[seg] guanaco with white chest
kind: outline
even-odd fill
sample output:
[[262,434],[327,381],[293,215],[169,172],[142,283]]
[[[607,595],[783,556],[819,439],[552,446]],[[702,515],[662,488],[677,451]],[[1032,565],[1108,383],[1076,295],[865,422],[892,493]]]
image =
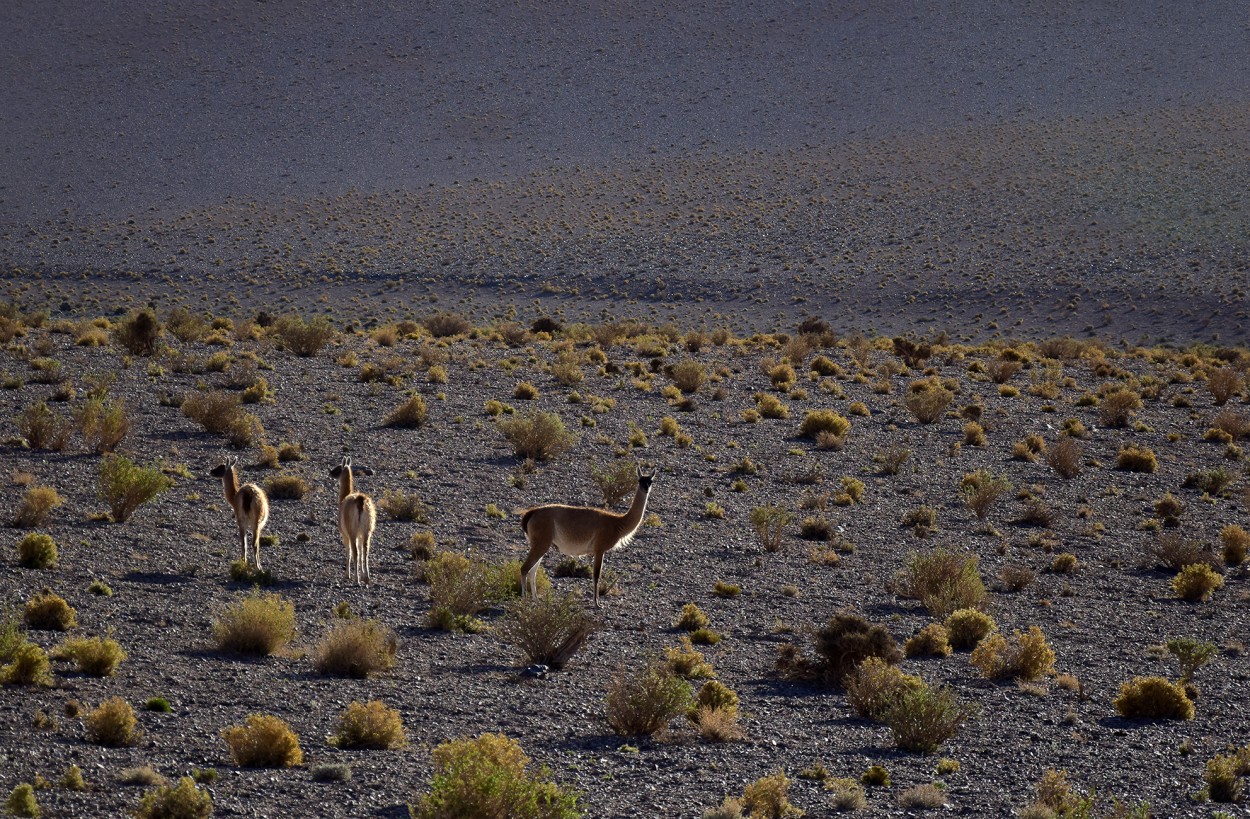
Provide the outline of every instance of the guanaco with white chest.
[[599,608],[599,584],[604,556],[608,551],[628,545],[642,523],[655,472],[645,473],[637,467],[638,487],[629,509],[620,514],[603,509],[553,504],[533,508],[523,513],[520,523],[529,543],[529,552],[522,566],[522,595],[530,593],[537,598],[537,568],[544,557],[553,545],[563,554],[574,557],[593,556],[594,607]]
[[210,470],[210,476],[221,479],[226,500],[232,508],[238,529],[243,563],[248,563],[248,538],[250,534],[255,557],[255,565],[258,570],[263,570],[260,553],[261,541],[261,532],[269,519],[269,503],[266,493],[257,485],[251,482],[240,487],[237,474],[238,458],[229,455],[224,462]]
[[[350,457],[344,456],[340,464],[330,471],[330,476],[339,480],[339,528],[347,553],[346,579],[351,580],[354,567],[357,584],[369,585],[371,581],[369,563],[371,540],[376,524],[376,510],[374,502],[365,493],[355,491],[353,483],[353,471]],[[373,475],[373,470],[363,467],[362,474]]]

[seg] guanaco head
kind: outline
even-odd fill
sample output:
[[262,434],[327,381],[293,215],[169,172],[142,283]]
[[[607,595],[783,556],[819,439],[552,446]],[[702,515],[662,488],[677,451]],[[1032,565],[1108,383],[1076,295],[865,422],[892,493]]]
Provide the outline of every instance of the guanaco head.
[[210,472],[211,476],[217,478],[223,478],[237,467],[238,461],[236,457],[232,456],[227,456],[222,463],[213,468]]
[[346,472],[349,476],[358,471],[360,475],[371,476],[375,473],[371,468],[365,467],[358,470],[354,470],[352,465],[350,456],[344,455],[342,459],[341,463],[335,467],[330,472],[330,477],[338,479]]
[[646,492],[650,490],[655,474],[654,468],[649,472],[644,472],[639,465],[636,468],[640,490]]

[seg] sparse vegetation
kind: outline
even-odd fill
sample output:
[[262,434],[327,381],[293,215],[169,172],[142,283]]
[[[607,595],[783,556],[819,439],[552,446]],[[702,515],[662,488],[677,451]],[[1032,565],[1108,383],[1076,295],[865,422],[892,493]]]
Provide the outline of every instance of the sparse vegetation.
[[206,819],[213,814],[213,803],[209,791],[199,788],[192,777],[182,777],[176,786],[162,785],[144,795],[134,813],[135,819]]
[[986,591],[978,566],[978,558],[975,554],[955,552],[942,546],[928,552],[912,554],[906,569],[896,578],[895,591],[902,596],[921,601],[932,616],[942,618],[959,609],[980,607],[985,603]]

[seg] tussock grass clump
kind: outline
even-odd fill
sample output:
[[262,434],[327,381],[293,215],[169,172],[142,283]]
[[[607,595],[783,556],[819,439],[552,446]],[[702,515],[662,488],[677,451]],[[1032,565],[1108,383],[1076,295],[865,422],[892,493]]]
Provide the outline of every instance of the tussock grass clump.
[[74,661],[79,671],[91,676],[102,677],[111,676],[128,656],[117,641],[109,637],[96,637],[88,638],[71,638],[64,641],[53,650],[54,659],[70,659]]
[[213,632],[220,650],[254,656],[269,656],[295,638],[295,610],[292,602],[275,593],[266,594],[255,589],[246,596],[241,596],[226,608],[213,624]]
[[45,402],[41,401],[22,411],[16,419],[19,432],[33,450],[63,451],[70,440],[73,429],[69,421],[49,408]]
[[530,769],[531,761],[517,742],[501,734],[486,733],[474,738],[461,738],[440,744],[432,751],[434,775],[430,790],[408,809],[412,819],[463,819],[467,817],[507,817],[511,819],[576,819],[583,814],[577,806],[579,795],[551,781],[546,768]]
[[315,648],[314,665],[317,671],[323,674],[363,679],[372,674],[388,670],[394,666],[399,640],[393,631],[376,620],[353,619],[337,622]]
[[538,460],[551,460],[567,452],[576,443],[577,435],[566,428],[557,414],[549,412],[538,412],[531,415],[500,420],[497,425],[501,433],[512,446],[517,457]]
[[1115,469],[1138,473],[1155,473],[1158,468],[1158,462],[1154,452],[1147,447],[1142,447],[1130,444],[1122,446],[1117,455]]
[[58,559],[58,550],[54,539],[49,535],[42,533],[31,533],[23,537],[17,544],[17,550],[19,563],[23,568],[40,569],[46,569],[56,567]]
[[213,814],[213,803],[209,792],[198,787],[192,777],[182,777],[176,786],[161,785],[143,796],[133,815],[138,819],[207,819]]
[[1209,599],[1213,592],[1223,587],[1224,583],[1224,577],[1214,570],[1206,563],[1193,563],[1183,567],[1170,583],[1174,592],[1180,599],[1191,602],[1203,602]]
[[404,747],[407,743],[399,711],[388,707],[378,699],[364,704],[354,700],[340,716],[331,744],[338,748],[355,749],[389,750]]
[[154,466],[143,467],[121,455],[111,455],[104,458],[100,466],[98,482],[99,495],[108,505],[114,522],[123,523],[129,519],[140,506],[151,501],[174,485],[174,481]]
[[938,547],[926,553],[914,553],[910,558],[907,566],[895,579],[894,590],[901,596],[921,601],[933,617],[942,618],[961,608],[981,608],[984,604],[987,594],[978,566],[978,559],[975,554],[958,552],[944,547]]
[[270,477],[265,482],[265,491],[271,499],[295,500],[303,499],[308,493],[310,488],[307,482],[298,475],[285,474]]
[[426,424],[428,413],[427,405],[421,395],[413,395],[404,402],[391,411],[384,419],[384,424],[389,427],[405,429],[413,429],[422,427]]
[[63,499],[55,488],[44,486],[29,487],[24,493],[13,518],[13,525],[18,528],[34,528],[44,524],[52,511],[63,504]]
[[903,655],[896,642],[884,626],[870,622],[854,611],[846,610],[838,613],[816,632],[814,648],[820,659],[818,673],[828,685],[842,686],[847,675],[858,665],[871,657],[877,657],[890,664],[901,662]]
[[232,726],[222,731],[222,737],[229,749],[236,766],[246,768],[283,768],[297,766],[303,763],[303,756],[298,737],[286,722],[273,715],[252,714],[247,717],[244,724]]
[[963,608],[952,612],[944,622],[950,646],[956,650],[965,650],[974,648],[978,643],[995,630],[996,624],[991,616],[979,610],[971,608]]
[[919,677],[905,673],[879,657],[870,657],[857,665],[844,681],[848,702],[857,715],[878,722],[903,692],[923,687],[924,683]]
[[969,661],[979,669],[986,678],[996,680],[1010,678],[1021,680],[1034,680],[1054,672],[1055,664],[1055,655],[1040,627],[1031,626],[1027,632],[1016,631],[1011,641],[997,633],[982,640],[973,651]]
[[301,357],[314,357],[336,336],[336,332],[325,317],[316,317],[310,321],[306,321],[301,317],[294,315],[280,317],[269,332],[277,338],[279,345]]
[[1113,704],[1117,712],[1122,716],[1133,719],[1175,719],[1188,720],[1193,718],[1195,711],[1193,702],[1187,695],[1182,685],[1173,683],[1161,677],[1138,677],[1122,684]]
[[142,734],[137,727],[137,719],[133,707],[121,697],[112,697],[103,702],[85,717],[86,734],[89,742],[107,747],[117,747],[133,745]]
[[618,673],[614,678],[606,698],[607,718],[610,725],[617,734],[626,736],[653,735],[664,731],[672,718],[689,710],[693,701],[691,687],[684,679],[670,671],[665,664],[652,662],[633,674]]
[[54,593],[51,589],[45,588],[41,593],[25,603],[24,620],[27,627],[36,630],[66,631],[77,626],[76,612],[65,599]]
[[499,634],[504,641],[517,647],[523,652],[526,662],[543,664],[555,669],[562,669],[598,628],[597,622],[587,613],[580,601],[572,594],[558,599],[548,595],[531,600],[519,600],[509,608],[509,617],[499,628]]

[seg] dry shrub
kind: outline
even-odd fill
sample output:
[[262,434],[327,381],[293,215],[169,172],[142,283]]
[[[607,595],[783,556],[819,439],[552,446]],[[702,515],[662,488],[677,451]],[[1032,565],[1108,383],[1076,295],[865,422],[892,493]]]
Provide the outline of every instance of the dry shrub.
[[664,731],[672,718],[689,710],[693,699],[690,685],[684,679],[670,671],[664,663],[652,662],[632,674],[618,673],[614,678],[606,699],[608,722],[616,733],[625,736],[653,735]]
[[1242,386],[1242,378],[1240,373],[1235,367],[1227,366],[1214,371],[1208,375],[1206,385],[1213,398],[1213,403],[1217,406],[1222,406],[1231,398],[1238,394]]
[[953,651],[949,641],[949,635],[945,626],[939,623],[931,623],[925,626],[905,643],[904,652],[907,657],[940,657],[947,656]]
[[872,456],[874,462],[880,465],[882,474],[887,475],[897,475],[911,455],[911,450],[898,445],[892,445]]
[[423,523],[428,523],[428,508],[417,493],[407,493],[400,490],[391,490],[387,489],[378,501],[377,508],[393,520]]
[[101,398],[91,398],[84,403],[75,414],[75,419],[87,447],[96,454],[104,454],[113,452],[129,432],[131,425],[124,403],[106,401]]
[[1035,463],[1037,456],[1046,452],[1047,448],[1043,438],[1038,435],[1031,435],[1015,443],[1012,450],[1012,459]]
[[1046,462],[1057,474],[1066,479],[1070,479],[1080,474],[1082,467],[1083,447],[1076,439],[1070,436],[1062,436],[1059,440],[1047,449],[1045,456]]
[[246,448],[260,441],[264,434],[264,427],[256,416],[243,410],[238,396],[219,391],[196,392],[183,400],[181,407],[185,416],[200,424],[207,432],[224,435],[235,448]]
[[714,677],[715,673],[711,664],[706,661],[704,655],[693,647],[691,639],[687,636],[681,636],[679,647],[667,647],[665,651],[664,662],[667,669],[672,673],[687,679],[704,679]]
[[857,665],[871,657],[877,657],[890,664],[896,664],[904,658],[896,642],[884,626],[870,622],[854,611],[844,610],[837,614],[815,633],[815,650],[820,658],[820,665],[817,670],[826,683],[840,686]]
[[1040,627],[1031,626],[1027,632],[1016,631],[1011,642],[1000,634],[994,634],[982,640],[973,651],[970,660],[986,678],[996,680],[1009,678],[1030,681],[1054,672],[1055,655]]
[[1217,430],[1225,435],[1228,440],[1233,441],[1250,436],[1250,416],[1232,409],[1225,409],[1216,415],[1212,423],[1212,429]]
[[924,687],[924,683],[919,677],[905,673],[879,657],[869,657],[857,666],[845,679],[845,686],[848,702],[856,714],[869,720],[881,721],[886,712],[904,692]]
[[1182,483],[1182,488],[1194,488],[1214,497],[1220,496],[1235,479],[1235,475],[1228,470],[1220,467],[1214,469],[1201,471],[1187,475]]
[[14,515],[13,526],[20,528],[31,528],[42,526],[52,511],[63,504],[63,499],[55,488],[44,486],[29,487],[24,494]]
[[273,715],[252,714],[247,717],[244,724],[232,726],[222,731],[222,737],[229,749],[236,766],[246,768],[283,768],[301,765],[304,760],[298,737],[286,722]]
[[340,716],[331,744],[338,748],[384,750],[401,748],[407,744],[400,711],[386,707],[379,699],[363,704],[354,700]]
[[1240,801],[1242,793],[1241,775],[1236,755],[1217,755],[1206,762],[1203,778],[1206,785],[1206,795],[1211,801],[1219,803],[1234,803]]
[[495,817],[511,819],[577,819],[583,812],[576,807],[579,797],[574,791],[564,789],[549,779],[549,772],[544,767],[529,772],[531,761],[517,742],[501,734],[486,733],[474,738],[461,738],[440,744],[432,751],[434,775],[430,790],[409,808],[412,819],[469,819],[473,817]]
[[406,429],[420,428],[425,425],[427,418],[427,407],[423,398],[419,395],[412,395],[403,403],[390,412],[384,419],[384,424],[390,427]]
[[603,496],[605,506],[612,507],[633,493],[637,486],[637,466],[632,460],[620,460],[609,466],[599,467],[592,464],[590,470],[592,480]]
[[499,634],[504,641],[519,648],[525,655],[526,662],[543,664],[556,669],[562,669],[598,628],[597,622],[587,613],[579,600],[572,594],[556,600],[549,596],[516,601],[509,609],[509,617],[499,628]]
[[157,342],[163,330],[163,326],[150,308],[133,312],[113,327],[113,337],[116,343],[134,355],[151,356],[156,350]]
[[1132,414],[1141,408],[1142,404],[1140,397],[1136,392],[1122,388],[1118,388],[1103,396],[1098,408],[1098,414],[1100,422],[1103,426],[1113,428],[1122,428],[1126,426]]
[[80,672],[97,677],[111,676],[128,656],[118,642],[109,637],[97,637],[88,638],[71,638],[64,641],[53,650],[53,657],[57,659],[72,659]]
[[271,499],[300,500],[306,496],[310,488],[306,481],[298,475],[284,474],[268,478],[265,482],[265,491]]
[[163,473],[155,466],[142,467],[123,455],[108,455],[100,464],[98,483],[100,497],[109,505],[112,520],[119,523],[126,522],[141,505],[154,499],[174,485],[173,479]]
[[1246,561],[1248,550],[1250,550],[1250,534],[1241,526],[1230,524],[1223,527],[1220,532],[1220,537],[1222,549],[1221,555],[1224,563],[1229,566],[1239,566]]
[[486,606],[488,587],[484,566],[464,556],[453,552],[442,552],[424,564],[423,574],[430,587],[431,607],[427,620],[435,627],[455,631],[479,631],[481,626],[471,619]]
[[845,438],[851,427],[851,422],[841,415],[830,410],[809,410],[801,423],[799,433],[802,437],[815,439],[822,433],[834,436],[839,439]]
[[924,783],[907,788],[899,794],[898,801],[901,806],[906,809],[935,809],[947,805],[947,799],[945,791],[933,783]]
[[40,646],[26,641],[23,634],[18,641],[4,652],[5,656],[0,656],[0,660],[8,663],[0,669],[0,682],[13,685],[39,686],[53,684],[48,656]]
[[295,635],[295,610],[292,602],[275,593],[264,594],[255,588],[249,595],[240,597],[227,607],[213,623],[213,633],[221,650],[247,655],[264,656],[273,654],[292,640]]
[[894,591],[902,596],[921,601],[932,616],[942,618],[958,609],[983,607],[987,593],[978,566],[978,558],[975,554],[958,552],[942,547],[938,547],[927,553],[914,553],[910,558],[907,566],[895,580]]
[[953,690],[946,687],[934,689],[923,686],[903,691],[886,710],[881,720],[890,728],[896,746],[902,750],[930,753],[937,751],[944,742],[954,736],[958,730],[975,712],[973,707],[959,701]]
[[137,719],[133,707],[121,697],[113,697],[104,701],[84,718],[88,742],[107,747],[119,747],[133,745],[142,734],[137,728]]
[[41,401],[21,411],[16,420],[19,432],[33,450],[63,451],[67,444],[74,429],[69,421],[49,408],[45,402]]
[[315,651],[314,666],[319,673],[363,679],[374,673],[388,670],[394,666],[399,640],[393,631],[376,620],[353,619],[336,623],[317,646]]
[[1199,602],[1208,600],[1213,592],[1223,587],[1224,579],[1222,575],[1215,571],[1206,563],[1194,563],[1184,566],[1181,571],[1172,579],[1171,586],[1174,592],[1179,598],[1191,602]]
[[1115,466],[1117,470],[1141,473],[1154,473],[1158,468],[1157,459],[1153,451],[1146,447],[1129,444],[1122,447],[1118,452]]
[[468,333],[472,328],[471,322],[464,317],[454,312],[440,311],[426,317],[421,322],[430,335],[436,338],[447,338]]
[[674,627],[687,631],[695,631],[706,627],[710,625],[710,619],[695,603],[687,603],[683,607],[679,616],[674,623]]
[[941,419],[954,397],[954,393],[935,379],[913,382],[903,402],[921,424],[932,424]]
[[769,552],[776,552],[780,550],[785,527],[793,520],[793,515],[788,509],[770,504],[752,509],[750,516],[750,523],[759,538],[764,549]]
[[1146,558],[1149,564],[1164,567],[1174,572],[1179,572],[1189,565],[1203,563],[1213,566],[1217,565],[1218,560],[1212,551],[1203,544],[1187,538],[1176,532],[1168,532],[1160,535],[1156,543],[1149,547]]
[[23,537],[17,544],[17,548],[19,563],[23,568],[42,569],[56,567],[58,559],[58,552],[56,544],[51,536],[43,533],[32,533]]
[[1055,556],[1050,566],[1050,571],[1059,574],[1070,574],[1074,573],[1081,567],[1078,558],[1073,553],[1064,552]]
[[1113,704],[1118,714],[1131,719],[1192,719],[1195,713],[1194,704],[1187,695],[1182,685],[1172,683],[1161,677],[1138,677],[1122,684]]
[[25,603],[24,620],[27,627],[36,630],[68,631],[77,625],[75,610],[60,596],[45,588],[40,594]]
[[738,722],[737,711],[718,707],[699,706],[689,718],[702,739],[711,742],[734,742],[743,740],[746,736]]
[[706,370],[702,364],[693,360],[685,360],[674,364],[667,372],[674,385],[684,393],[689,394],[697,392],[707,380]]
[[176,786],[162,785],[156,789],[145,794],[134,813],[135,819],[207,819],[213,814],[213,805],[210,793],[198,787],[192,777],[182,777]]
[[1036,572],[1028,567],[1012,564],[1007,564],[1000,569],[999,578],[1002,585],[1002,589],[1008,592],[1020,592],[1032,583],[1036,578]]
[[831,806],[835,812],[855,812],[865,809],[868,803],[864,791],[864,786],[853,778],[835,778],[825,781],[825,787],[830,793]]
[[789,415],[789,410],[788,406],[775,396],[766,394],[758,397],[757,405],[758,413],[765,418],[776,419],[786,419]]
[[577,435],[566,428],[557,414],[549,412],[538,412],[531,415],[501,420],[497,424],[501,433],[512,446],[517,457],[538,460],[551,460],[567,452],[576,443]]
[[789,802],[788,795],[791,781],[781,769],[775,773],[761,778],[745,787],[741,802],[743,808],[752,819],[782,819],[793,816],[802,816],[803,812]]
[[308,322],[298,316],[288,315],[280,318],[269,331],[278,338],[279,345],[301,357],[313,357],[331,341],[337,335],[327,318],[317,317]]
[[985,368],[987,373],[995,384],[1005,384],[1017,373],[1023,368],[1023,364],[1017,360],[1006,358],[1000,358],[986,364]]
[[980,520],[986,519],[991,508],[1003,495],[1010,492],[1012,488],[1010,482],[1003,476],[995,476],[987,470],[980,470],[965,475],[960,483],[967,507],[973,511]]
[[965,650],[973,648],[996,629],[996,624],[991,616],[977,609],[965,608],[952,612],[946,619],[944,623],[951,647],[956,650]]

